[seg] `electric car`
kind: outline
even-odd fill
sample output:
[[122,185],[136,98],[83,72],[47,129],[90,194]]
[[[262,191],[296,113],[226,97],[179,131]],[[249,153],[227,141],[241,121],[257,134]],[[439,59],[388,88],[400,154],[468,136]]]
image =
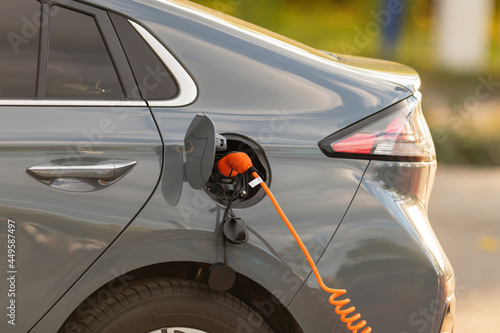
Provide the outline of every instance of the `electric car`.
[[[3,0],[0,13],[0,159],[2,174],[0,181],[1,303],[3,311],[0,332],[60,332],[218,333],[225,332],[338,332],[368,332],[452,332],[455,301],[453,271],[428,221],[427,206],[436,169],[436,158],[432,139],[422,113],[419,75],[410,68],[396,63],[318,51],[238,20],[183,0]],[[267,184],[311,256],[309,262],[264,188]],[[241,152],[258,177],[224,161]],[[318,275],[326,286],[346,291],[340,298],[319,288]]]

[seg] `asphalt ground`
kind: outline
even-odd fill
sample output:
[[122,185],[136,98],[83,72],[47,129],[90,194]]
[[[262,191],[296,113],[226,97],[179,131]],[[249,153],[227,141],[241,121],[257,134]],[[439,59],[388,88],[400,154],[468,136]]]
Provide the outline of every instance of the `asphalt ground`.
[[450,167],[439,165],[429,206],[429,217],[435,231],[454,268],[456,279],[456,288],[457,304],[455,326],[455,333],[490,332],[500,332],[500,270],[500,168],[493,168],[481,169],[458,167]]

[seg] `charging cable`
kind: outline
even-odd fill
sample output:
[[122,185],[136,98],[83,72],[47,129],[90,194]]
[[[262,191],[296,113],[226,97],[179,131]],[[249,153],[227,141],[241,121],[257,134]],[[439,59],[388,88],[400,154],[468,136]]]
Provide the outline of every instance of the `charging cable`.
[[371,328],[366,326],[366,321],[362,320],[355,324],[361,317],[359,313],[346,317],[356,311],[354,306],[343,309],[341,308],[350,303],[350,298],[339,300],[337,298],[346,294],[348,292],[344,289],[336,289],[330,288],[325,285],[313,260],[307,249],[299,236],[281,208],[271,191],[259,175],[250,158],[247,154],[240,152],[235,153],[230,153],[220,160],[217,165],[220,172],[227,177],[231,177],[248,172],[255,178],[248,184],[252,187],[260,185],[268,195],[275,208],[293,236],[306,258],[313,271],[316,278],[321,288],[328,293],[332,294],[329,299],[330,303],[335,306],[335,312],[339,315],[341,320],[349,330],[355,333],[359,330],[364,329],[359,333],[368,333],[373,332]]

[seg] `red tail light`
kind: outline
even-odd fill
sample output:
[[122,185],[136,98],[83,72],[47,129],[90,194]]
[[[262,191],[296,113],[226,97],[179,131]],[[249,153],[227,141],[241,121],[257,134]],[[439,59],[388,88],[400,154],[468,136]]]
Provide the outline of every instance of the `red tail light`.
[[427,162],[435,160],[435,150],[428,126],[423,116],[419,98],[411,97],[370,117],[364,119],[318,142],[320,149],[329,157],[386,160],[397,161],[410,161]]

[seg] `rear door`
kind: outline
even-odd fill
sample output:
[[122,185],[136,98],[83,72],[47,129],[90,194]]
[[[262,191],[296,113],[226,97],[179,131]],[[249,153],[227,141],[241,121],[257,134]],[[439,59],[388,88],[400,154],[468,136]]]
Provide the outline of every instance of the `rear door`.
[[71,286],[127,226],[148,200],[159,179],[162,159],[162,145],[160,136],[147,104],[140,98],[131,69],[107,13],[88,6],[59,1],[16,0],[2,3],[0,13],[0,171],[0,266],[5,277],[0,280],[0,303],[4,313],[0,325],[0,332],[27,332]]

